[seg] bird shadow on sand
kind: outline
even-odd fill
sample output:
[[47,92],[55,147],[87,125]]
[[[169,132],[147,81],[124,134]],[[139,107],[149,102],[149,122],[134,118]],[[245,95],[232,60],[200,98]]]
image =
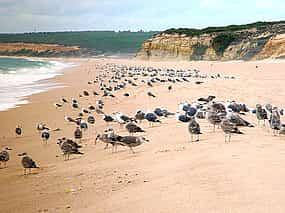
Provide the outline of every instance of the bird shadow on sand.
[[199,141],[195,140],[191,141],[191,139],[187,141],[187,144],[196,144],[202,143],[207,140],[204,139],[199,139]]
[[136,151],[135,149],[135,153],[133,153],[129,150],[125,149],[126,150],[119,150],[116,152],[110,152],[110,154],[114,155],[122,153],[124,153],[129,154],[125,157],[129,158],[129,156],[134,157],[139,154],[143,152],[141,151]]
[[7,169],[9,167],[0,167],[0,170]]
[[63,159],[63,162],[67,162],[80,159],[82,157],[72,157],[68,159]]
[[40,174],[40,171],[32,171],[31,173],[24,175],[23,173],[16,176],[21,177],[22,177],[26,178],[35,176]]

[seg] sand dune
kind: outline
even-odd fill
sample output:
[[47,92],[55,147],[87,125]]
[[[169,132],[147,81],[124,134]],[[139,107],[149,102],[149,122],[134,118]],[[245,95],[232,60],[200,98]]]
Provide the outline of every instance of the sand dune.
[[[88,212],[234,212],[284,212],[285,206],[283,199],[285,192],[284,176],[285,144],[283,137],[274,136],[268,127],[259,126],[254,115],[247,115],[246,119],[254,124],[255,128],[241,128],[245,135],[234,135],[230,144],[224,144],[224,134],[220,128],[214,133],[206,120],[199,120],[202,133],[200,143],[190,143],[190,136],[187,129],[187,124],[179,123],[172,117],[163,119],[162,123],[152,128],[144,121],[140,126],[147,131],[143,135],[151,141],[135,148],[136,154],[131,154],[127,148],[119,146],[118,153],[112,153],[111,149],[104,150],[104,144],[98,143],[95,147],[94,142],[96,134],[102,132],[107,126],[96,113],[96,124],[84,134],[83,147],[84,156],[72,156],[71,160],[64,161],[56,141],[60,136],[73,137],[74,125],[67,124],[63,119],[65,115],[76,116],[77,112],[66,106],[58,110],[52,105],[63,97],[76,97],[84,90],[101,92],[96,85],[87,85],[88,80],[93,80],[99,71],[96,66],[109,63],[188,69],[198,68],[204,74],[213,75],[219,73],[224,76],[234,76],[234,79],[203,79],[203,84],[194,84],[195,80],[189,83],[174,84],[172,91],[168,92],[166,83],[150,88],[140,86],[117,92],[115,99],[105,98],[106,113],[121,111],[128,115],[133,115],[137,109],[152,109],[156,107],[164,107],[176,113],[178,103],[185,100],[191,102],[200,97],[211,95],[217,96],[217,100],[234,100],[245,103],[252,107],[257,103],[265,104],[270,103],[285,109],[285,102],[282,97],[285,93],[284,82],[284,61],[234,62],[154,62],[134,60],[98,59],[83,60],[74,59],[78,66],[72,68],[53,80],[67,86],[29,97],[30,104],[4,112],[0,112],[0,147],[11,147],[11,159],[8,163],[8,168],[0,169],[0,200],[1,212]],[[17,153],[26,152],[42,167],[25,177]],[[44,145],[35,127],[38,121],[46,122],[52,129],[60,127],[61,131],[51,133],[51,139]],[[23,125],[23,137],[15,137],[14,130],[17,124]],[[93,104],[99,98],[92,97],[79,99],[84,105]],[[117,124],[111,125],[119,134],[127,135],[126,130]],[[158,97],[150,100],[146,94],[150,90]],[[125,91],[131,93],[130,97],[122,96]]]

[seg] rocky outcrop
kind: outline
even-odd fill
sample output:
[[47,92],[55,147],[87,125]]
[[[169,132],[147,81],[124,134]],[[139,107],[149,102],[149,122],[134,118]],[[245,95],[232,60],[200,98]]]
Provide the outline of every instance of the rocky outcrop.
[[22,43],[0,43],[0,55],[11,56],[37,56],[46,57],[67,56],[75,56],[79,55],[83,52],[81,48],[76,46],[67,46],[52,44],[42,44]]
[[197,35],[189,35],[172,32],[171,33],[163,32],[144,42],[141,49],[137,54],[137,58],[149,60],[159,60],[163,59],[172,60],[258,60],[270,58],[278,58],[285,57],[285,23],[277,23],[259,27],[255,27],[248,29],[223,31],[221,32],[202,33]]

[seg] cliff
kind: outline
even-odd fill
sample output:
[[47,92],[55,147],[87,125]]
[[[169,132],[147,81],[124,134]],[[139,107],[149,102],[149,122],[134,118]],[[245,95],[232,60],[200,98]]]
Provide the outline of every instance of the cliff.
[[86,50],[79,48],[81,47],[73,46],[66,46],[54,44],[42,44],[22,43],[0,43],[0,55],[9,56],[21,56],[46,57],[67,56],[78,56],[84,53],[85,51]]
[[170,29],[156,35],[152,38],[145,41],[137,54],[137,58],[155,60],[167,59],[180,60],[258,60],[270,58],[280,58],[285,57],[285,22],[258,22],[253,24],[243,25],[235,25],[224,27],[211,27],[200,30],[192,29]]

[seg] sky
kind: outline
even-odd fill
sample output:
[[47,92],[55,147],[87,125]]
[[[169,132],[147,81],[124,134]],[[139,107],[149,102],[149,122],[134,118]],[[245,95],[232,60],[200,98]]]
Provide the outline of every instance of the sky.
[[170,1],[166,0],[0,0],[0,33],[11,32],[58,31],[99,30],[130,30],[134,31],[141,30],[164,30],[170,28],[186,27],[193,28],[203,28],[209,26],[220,26],[232,24],[242,24],[260,21],[270,21],[285,20],[285,5],[284,0],[174,0]]

